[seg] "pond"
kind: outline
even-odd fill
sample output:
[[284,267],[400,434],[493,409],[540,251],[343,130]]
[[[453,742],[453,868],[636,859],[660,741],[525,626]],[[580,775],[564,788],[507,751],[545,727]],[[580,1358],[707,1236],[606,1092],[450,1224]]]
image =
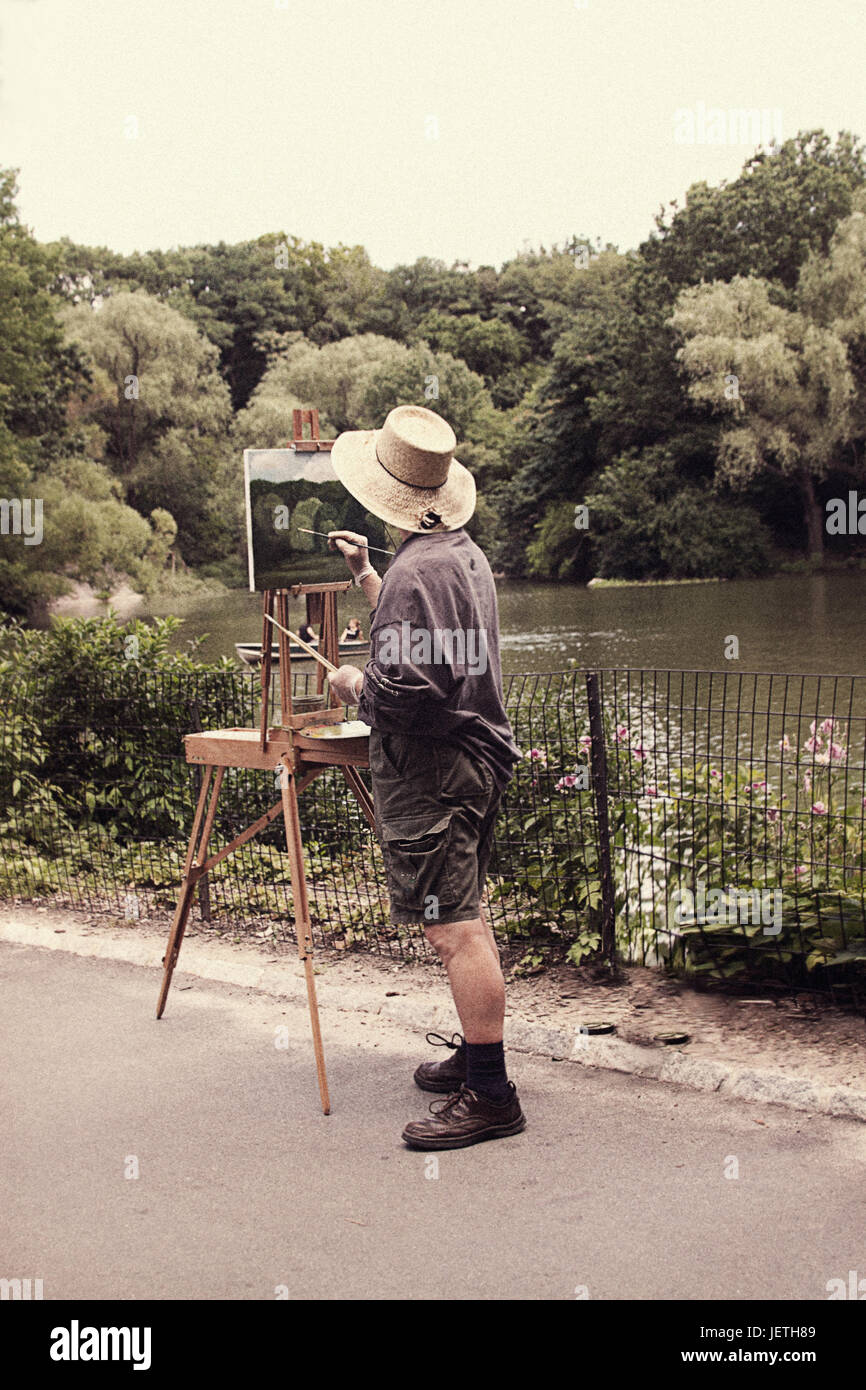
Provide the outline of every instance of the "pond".
[[[614,667],[866,674],[866,574],[839,573],[819,576],[791,575],[716,583],[590,588],[574,584],[547,584],[508,580],[498,581],[503,672],[563,670],[574,657],[584,667]],[[152,603],[140,610],[143,616],[173,613],[183,620],[175,644],[181,648],[193,635],[208,634],[199,651],[204,660],[234,654],[235,642],[261,640],[261,596],[237,590],[217,597],[175,599]],[[354,588],[339,599],[340,630],[351,615],[359,618],[366,634],[370,631],[367,603]],[[725,659],[731,636],[738,640],[739,660]],[[291,616],[301,618],[300,603]]]

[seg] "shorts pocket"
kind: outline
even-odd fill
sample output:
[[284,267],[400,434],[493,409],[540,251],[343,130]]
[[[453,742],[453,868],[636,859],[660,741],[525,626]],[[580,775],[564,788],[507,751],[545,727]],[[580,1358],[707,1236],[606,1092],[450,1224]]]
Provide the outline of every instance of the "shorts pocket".
[[453,745],[443,745],[436,749],[438,765],[440,794],[445,801],[487,803],[493,790],[493,777],[487,765],[479,758],[475,758],[462,747]]
[[405,780],[430,774],[430,754],[428,742],[416,736],[381,733],[373,729],[370,741],[370,759],[371,771],[383,781]]
[[442,906],[453,905],[457,900],[450,871],[451,833],[452,811],[434,814],[388,817],[381,822],[380,831],[389,891],[393,906],[418,912],[424,912],[431,896]]

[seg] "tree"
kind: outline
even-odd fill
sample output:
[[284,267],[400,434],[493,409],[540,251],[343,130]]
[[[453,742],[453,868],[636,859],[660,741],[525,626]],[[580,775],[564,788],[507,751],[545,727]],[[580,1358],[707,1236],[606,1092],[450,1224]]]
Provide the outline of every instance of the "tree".
[[[689,460],[706,449],[709,432],[690,403],[676,370],[673,336],[656,305],[642,306],[635,295],[635,259],[606,251],[580,272],[569,324],[556,341],[549,367],[515,414],[516,454],[522,461],[505,504],[511,536],[526,536],[558,499],[579,503],[592,477],[626,449],[649,446],[676,437],[683,441],[677,452],[686,474],[691,466]],[[519,554],[508,556],[508,569],[520,569]]]
[[68,591],[73,580],[89,583],[105,590],[128,578],[143,591],[150,591],[157,583],[176,532],[175,521],[165,512],[155,511],[148,520],[123,502],[119,482],[99,463],[77,455],[52,459],[51,468],[34,475],[10,457],[0,438],[0,495],[29,498],[39,508],[42,524],[38,543],[26,544],[21,535],[0,536],[0,610],[24,617],[33,623],[46,624],[49,601]]
[[683,484],[676,458],[663,445],[639,451],[630,451],[604,469],[586,500],[589,513],[589,530],[598,576],[636,580],[668,578],[735,577],[760,573],[768,567],[770,551],[769,536],[755,512],[713,492],[708,485]]
[[50,432],[58,433],[63,429],[65,406],[72,388],[81,378],[80,356],[66,345],[50,289],[52,278],[51,260],[20,221],[15,204],[17,193],[16,170],[4,169],[0,171],[0,338],[0,418],[19,439],[37,439]]
[[13,172],[0,172],[0,368],[0,492],[17,524],[19,508],[28,510],[28,525],[5,527],[0,537],[0,609],[36,621],[45,621],[49,601],[67,590],[71,579],[89,580],[102,585],[123,572],[148,583],[155,577],[154,552],[158,529],[123,503],[119,486],[99,463],[82,455],[86,443],[100,448],[101,432],[82,429],[73,409],[71,420],[66,417],[72,391],[87,392],[86,375],[78,349],[66,342],[49,286],[54,272],[50,257],[19,221],[14,203],[16,192]]
[[278,391],[297,400],[310,401],[326,417],[336,432],[366,427],[362,420],[365,394],[374,369],[406,352],[406,348],[390,339],[371,334],[363,334],[320,347],[305,339],[297,339],[291,343],[284,355],[273,360],[261,385],[261,393],[272,398]]
[[200,436],[225,432],[231,413],[228,392],[218,373],[218,353],[184,316],[143,292],[111,295],[96,311],[85,305],[66,312],[69,335],[82,346],[98,375],[103,397],[92,413],[108,436],[110,461],[120,477],[134,477],[141,452],[154,444],[168,428],[180,427]]
[[791,293],[795,289],[800,269],[811,252],[826,253],[837,223],[851,212],[853,193],[866,183],[866,149],[853,135],[841,131],[835,147],[827,133],[819,130],[801,133],[773,150],[760,150],[749,159],[736,180],[710,189],[703,181],[689,188],[684,209],[673,203],[669,221],[663,209],[656,218],[656,232],[640,248],[643,293],[660,303],[671,304],[681,289],[704,281],[725,280],[751,274],[773,282]]
[[188,318],[142,291],[116,293],[94,310],[87,303],[64,311],[70,336],[80,345],[92,367],[93,387],[76,402],[78,418],[103,432],[106,463],[123,484],[125,499],[143,513],[163,508],[177,519],[179,543],[185,556],[195,564],[210,557],[214,549],[232,545],[239,535],[240,512],[228,503],[232,489],[239,494],[238,466],[229,456],[228,427],[231,416],[229,392],[218,371],[218,350],[200,334]]
[[818,561],[823,553],[823,517],[814,486],[835,466],[842,445],[850,435],[854,383],[848,362],[846,346],[838,334],[772,302],[770,285],[760,279],[737,277],[729,284],[718,282],[682,291],[670,323],[685,341],[677,355],[687,375],[691,399],[727,416],[718,445],[718,476],[735,487],[743,487],[763,471],[792,483],[799,493],[811,557]]
[[447,353],[434,353],[424,342],[411,348],[379,335],[363,334],[320,347],[293,336],[283,353],[275,355],[239,424],[247,440],[270,428],[284,440],[290,436],[290,403],[307,402],[319,408],[322,433],[380,427],[389,411],[398,404],[422,404],[446,417],[459,438],[495,450],[503,445],[508,429],[507,419],[494,409],[483,380],[463,362]]
[[817,326],[833,331],[846,346],[856,394],[852,405],[851,450],[848,468],[856,476],[862,476],[866,462],[866,190],[860,190],[854,195],[852,215],[838,224],[827,255],[812,254],[802,269],[798,285],[798,302],[803,313]]
[[463,360],[470,369],[483,377],[495,401],[500,402],[499,392],[505,387],[504,404],[515,404],[515,387],[522,394],[521,385],[525,390],[525,377],[513,371],[529,355],[526,346],[517,330],[502,319],[484,318],[477,314],[456,315],[436,309],[428,312],[419,324],[418,333],[437,352],[444,351]]

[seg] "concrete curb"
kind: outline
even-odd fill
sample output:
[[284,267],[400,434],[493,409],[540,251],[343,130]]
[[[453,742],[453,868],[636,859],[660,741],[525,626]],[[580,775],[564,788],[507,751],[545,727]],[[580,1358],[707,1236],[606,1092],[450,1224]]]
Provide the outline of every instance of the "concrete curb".
[[[693,1057],[680,1049],[662,1044],[640,1045],[609,1035],[580,1035],[510,1014],[507,1023],[508,1049],[589,1067],[612,1070],[759,1103],[866,1121],[866,1093],[841,1086],[829,1086],[791,1076],[780,1070],[751,1068]],[[423,1001],[404,994],[383,997],[381,987],[333,977],[327,971],[317,977],[317,993],[323,1014],[328,1008],[369,1013],[405,1027],[451,1034],[454,1020],[453,1004],[446,987],[426,992]],[[266,963],[245,961],[227,947],[193,938],[184,941],[182,963],[176,974],[247,988],[306,1007],[306,989],[302,970],[296,959]],[[74,923],[59,930],[48,921],[38,927],[5,913],[0,919],[0,942],[66,951],[82,956],[160,968],[165,941],[131,935],[122,939],[84,930]]]

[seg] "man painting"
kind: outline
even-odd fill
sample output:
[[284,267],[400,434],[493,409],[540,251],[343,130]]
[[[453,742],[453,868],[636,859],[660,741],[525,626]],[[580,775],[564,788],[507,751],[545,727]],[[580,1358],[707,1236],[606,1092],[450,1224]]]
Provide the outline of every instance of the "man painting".
[[409,1123],[401,1136],[410,1148],[449,1149],[516,1134],[526,1123],[513,1081],[508,1080],[503,1047],[505,992],[498,950],[480,904],[499,802],[520,757],[503,704],[495,585],[487,559],[463,528],[475,509],[474,478],[454,457],[456,438],[447,422],[425,407],[401,406],[391,412],[381,430],[344,432],[334,443],[331,459],[338,478],[367,510],[397,529],[402,542],[382,581],[370,563],[364,537],[345,530],[328,533],[373,608],[369,660],[363,672],[347,664],[331,677],[331,688],[371,726],[370,761],[377,831],[382,844],[393,923],[421,925],[446,968],[463,1033],[447,1044],[456,1054],[440,1063],[424,1063],[414,1072],[420,1088],[447,1094],[430,1119]]

